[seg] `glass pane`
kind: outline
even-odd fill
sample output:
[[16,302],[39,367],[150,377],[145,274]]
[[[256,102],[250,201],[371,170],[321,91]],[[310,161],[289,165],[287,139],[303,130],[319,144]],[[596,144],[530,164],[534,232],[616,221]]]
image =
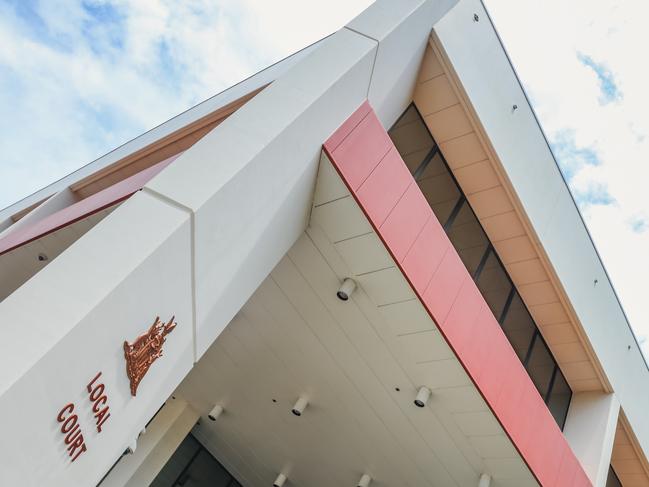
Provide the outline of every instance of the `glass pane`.
[[550,396],[547,403],[549,409],[559,426],[563,428],[570,403],[572,392],[563,375],[560,371],[558,371],[554,382]]
[[513,298],[502,323],[502,328],[520,360],[523,362],[527,354],[536,327],[532,319],[517,292],[516,292]]
[[612,467],[610,465],[609,467],[609,471],[606,484],[606,487],[622,487],[622,485],[614,471]]
[[[439,160],[439,156],[435,156],[417,180],[420,189],[442,225],[445,223],[452,208],[458,200],[461,194],[448,171],[440,172],[435,171],[436,161]],[[440,212],[440,208],[446,208],[446,211]]]
[[489,241],[477,219],[468,204],[464,204],[447,232],[448,237],[468,270],[470,274],[474,274],[486,250],[489,245]]
[[542,397],[546,396],[555,365],[555,362],[545,343],[539,335],[537,335],[530,353],[526,368],[530,377],[534,383]]
[[150,485],[153,487],[170,487],[174,486],[176,481],[193,458],[202,447],[198,441],[191,435],[188,435],[181,443]]
[[[427,163],[424,167],[419,167],[416,176],[416,180],[419,181],[426,179],[449,174],[448,170],[440,153],[436,151],[434,156]],[[455,185],[454,180],[451,184]]]
[[511,291],[512,286],[507,275],[493,251],[491,251],[488,256],[482,269],[476,281],[478,287],[494,315],[499,318],[503,310],[508,297]]
[[402,158],[412,173],[414,173],[431,150],[435,144],[420,116],[419,116],[415,107],[411,105],[404,114],[388,133]]
[[183,479],[184,483],[180,484],[184,487],[227,487],[230,482],[231,478],[229,474],[207,451],[203,449],[194,460],[186,471]]
[[195,438],[191,433],[183,441],[150,485],[150,487],[233,487],[239,485],[228,472]]

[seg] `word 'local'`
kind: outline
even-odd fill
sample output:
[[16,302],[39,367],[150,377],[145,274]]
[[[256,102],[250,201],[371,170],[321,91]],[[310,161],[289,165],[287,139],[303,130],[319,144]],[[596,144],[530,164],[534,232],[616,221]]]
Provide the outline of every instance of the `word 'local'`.
[[[62,408],[57,416],[57,420],[61,425],[60,432],[65,435],[64,442],[67,446],[67,450],[72,463],[84,452],[88,449],[81,431],[78,415],[74,411],[76,406],[72,403],[69,403]],[[105,385],[98,381],[102,374],[100,371],[87,385],[88,396],[96,422],[96,429],[99,434],[102,430],[102,426],[110,416],[107,394],[105,392]]]
[[95,384],[102,374],[100,371],[87,386],[87,390],[89,394],[89,399],[92,404],[92,410],[94,414],[96,422],[96,427],[98,432],[101,433],[103,423],[110,417],[109,408],[106,404],[108,399],[105,393],[105,387],[103,383],[99,383]]

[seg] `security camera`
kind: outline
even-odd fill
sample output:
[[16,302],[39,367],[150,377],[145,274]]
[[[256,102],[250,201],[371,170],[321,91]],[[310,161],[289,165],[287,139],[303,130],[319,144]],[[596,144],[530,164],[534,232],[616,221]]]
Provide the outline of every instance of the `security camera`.
[[272,483],[273,487],[280,487],[284,486],[285,482],[286,482],[287,478],[284,474],[280,473],[277,477],[273,484]]
[[301,416],[308,404],[308,400],[305,396],[300,396],[300,397],[296,402],[293,408],[292,409],[292,413],[296,416]]
[[131,444],[129,444],[125,452],[127,454],[133,454],[135,451],[137,447],[137,440],[133,440]]
[[431,393],[430,389],[422,385],[418,391],[417,395],[413,403],[418,407],[422,408],[425,407],[430,397]]
[[215,405],[212,410],[208,413],[208,418],[213,421],[216,421],[223,411],[223,407],[219,405]]
[[369,487],[371,481],[371,477],[367,474],[363,474],[357,485],[357,487]]
[[350,278],[346,278],[341,285],[337,292],[337,297],[343,301],[347,301],[356,288],[356,282]]

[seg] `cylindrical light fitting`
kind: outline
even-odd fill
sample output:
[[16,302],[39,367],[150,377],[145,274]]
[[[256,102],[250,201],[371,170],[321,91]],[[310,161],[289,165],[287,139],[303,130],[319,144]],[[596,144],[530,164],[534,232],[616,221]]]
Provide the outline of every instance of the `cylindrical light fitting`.
[[371,482],[371,477],[367,474],[363,474],[357,485],[359,487],[369,487],[369,486]]
[[490,487],[491,481],[491,477],[487,474],[485,474],[483,473],[480,478],[479,483],[479,487]]
[[126,450],[126,453],[129,454],[133,454],[135,451],[137,447],[137,440],[133,440],[128,446]]
[[425,407],[430,397],[431,393],[430,389],[422,385],[418,391],[417,395],[413,403],[418,407],[422,408]]
[[282,473],[280,473],[277,477],[273,484],[273,487],[280,487],[284,486],[287,479],[287,477]]
[[349,278],[345,278],[342,284],[337,292],[337,297],[343,301],[347,301],[356,288],[356,283],[353,279]]
[[299,398],[292,409],[292,413],[297,416],[301,416],[308,404],[308,399],[304,396],[300,396]]
[[215,405],[212,410],[208,413],[208,418],[213,421],[216,421],[223,411],[223,407],[220,405]]

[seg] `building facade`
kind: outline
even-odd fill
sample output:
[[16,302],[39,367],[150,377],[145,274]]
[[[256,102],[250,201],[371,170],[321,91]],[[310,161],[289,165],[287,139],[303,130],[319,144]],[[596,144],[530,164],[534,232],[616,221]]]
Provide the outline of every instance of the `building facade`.
[[3,433],[0,485],[49,486],[409,486],[414,487],[649,486],[649,371],[612,286],[536,118],[485,9],[480,0],[380,0],[339,31],[212,98],[0,212],[0,314],[4,331],[0,346],[0,429]]

